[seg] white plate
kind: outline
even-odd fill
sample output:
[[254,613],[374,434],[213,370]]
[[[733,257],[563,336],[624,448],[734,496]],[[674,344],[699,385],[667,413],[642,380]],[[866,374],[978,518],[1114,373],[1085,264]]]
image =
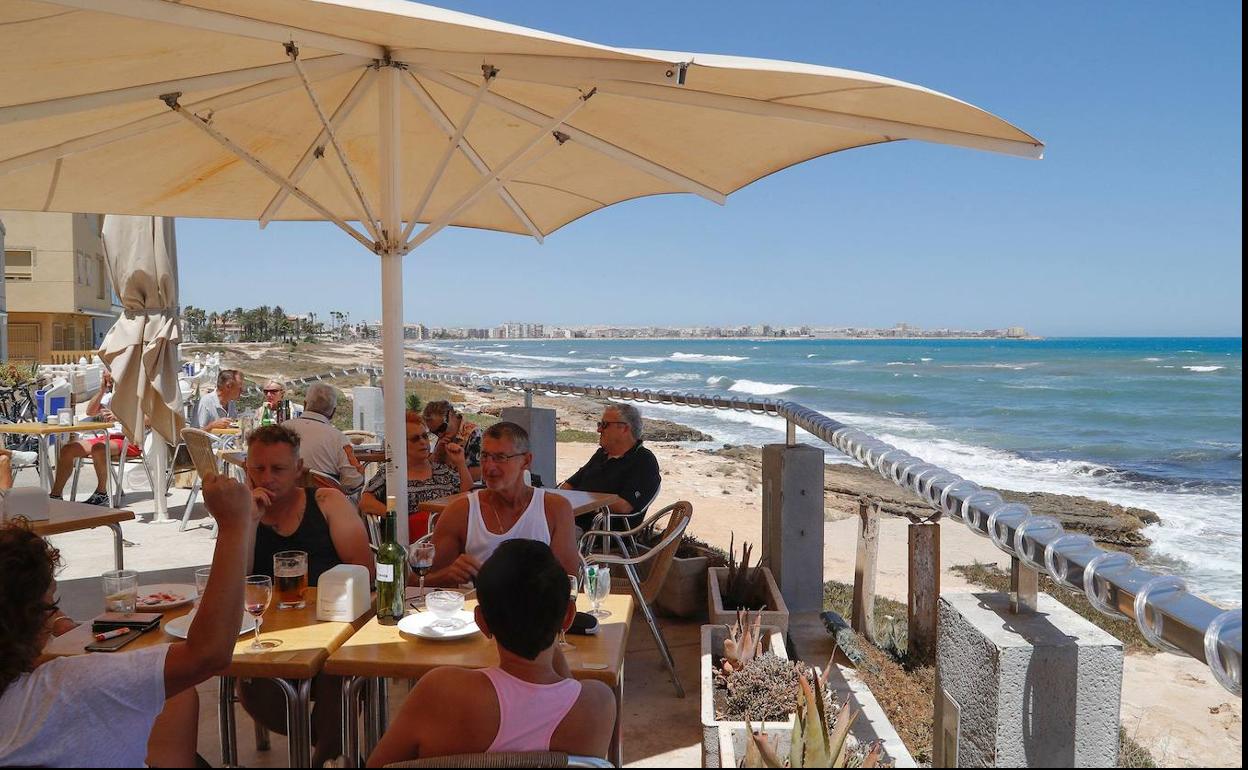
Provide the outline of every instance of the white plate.
[[[167,634],[179,638],[186,639],[192,622],[195,616],[195,612],[191,612],[183,616],[168,621],[164,626],[164,630]],[[239,635],[247,633],[255,629],[255,618],[244,612],[242,616]]]
[[464,638],[479,632],[472,611],[460,610],[454,617],[463,622],[458,628],[434,628],[430,626],[438,619],[432,612],[420,612],[407,615],[399,621],[398,627],[401,632],[433,640],[450,640]]
[[[138,586],[137,591],[137,599],[136,610],[142,612],[161,612],[182,606],[195,600],[197,593],[195,585],[181,584],[153,584]],[[142,601],[144,597],[157,593],[164,593],[180,597],[177,601],[164,601],[153,604],[147,604]]]

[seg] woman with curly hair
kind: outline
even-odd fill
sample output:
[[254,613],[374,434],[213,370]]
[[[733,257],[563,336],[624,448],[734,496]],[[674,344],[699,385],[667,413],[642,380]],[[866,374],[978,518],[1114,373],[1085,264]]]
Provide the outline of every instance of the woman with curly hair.
[[[244,570],[253,545],[258,514],[248,488],[223,476],[204,480],[204,500],[219,525],[210,581],[185,641],[137,650],[56,658],[36,666],[39,653],[64,619],[57,607],[55,572],[60,564],[59,553],[20,520],[0,526],[0,765],[134,767],[162,760],[148,749],[156,718],[182,693],[194,696],[194,686],[228,667],[237,637],[239,610],[243,602]],[[194,730],[190,731],[190,756],[194,754]]]

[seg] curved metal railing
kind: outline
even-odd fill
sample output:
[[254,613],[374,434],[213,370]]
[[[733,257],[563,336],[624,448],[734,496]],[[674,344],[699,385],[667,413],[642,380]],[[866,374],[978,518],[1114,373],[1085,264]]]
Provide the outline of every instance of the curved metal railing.
[[[1242,695],[1242,608],[1225,610],[1188,591],[1182,578],[1158,574],[1138,565],[1130,554],[1103,550],[1087,535],[1068,533],[1055,518],[1032,514],[1027,504],[1005,502],[997,493],[794,401],[727,398],[711,395],[527,380],[407,369],[408,378],[472,387],[484,385],[532,393],[548,393],[773,415],[787,421],[789,442],[793,444],[797,426],[901,487],[910,490],[935,509],[963,524],[1030,568],[1047,574],[1063,589],[1084,593],[1095,609],[1108,616],[1133,621],[1151,644],[1165,651],[1186,654],[1207,664],[1214,678],[1231,693]],[[339,376],[381,375],[380,367],[358,367],[292,381],[296,385]]]

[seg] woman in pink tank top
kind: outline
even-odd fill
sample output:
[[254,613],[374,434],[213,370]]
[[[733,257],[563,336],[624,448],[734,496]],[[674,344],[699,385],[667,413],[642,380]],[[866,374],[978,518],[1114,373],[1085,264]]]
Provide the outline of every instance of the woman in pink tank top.
[[420,679],[367,762],[371,768],[417,758],[493,752],[525,752],[552,751],[604,757],[609,747],[617,705],[610,687],[599,681],[580,682],[572,678],[565,659],[555,643],[558,630],[570,623],[576,609],[569,601],[569,578],[548,544],[528,539],[514,539],[501,543],[478,573],[476,621],[482,632],[496,641],[499,666],[476,671],[451,667],[436,668]]

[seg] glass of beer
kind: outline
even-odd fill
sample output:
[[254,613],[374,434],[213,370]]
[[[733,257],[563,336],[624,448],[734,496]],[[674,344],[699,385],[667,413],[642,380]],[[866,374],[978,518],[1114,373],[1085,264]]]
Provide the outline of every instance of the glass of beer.
[[305,607],[305,595],[308,585],[308,572],[307,553],[302,551],[283,551],[275,554],[273,558],[273,571],[279,609],[301,609]]

